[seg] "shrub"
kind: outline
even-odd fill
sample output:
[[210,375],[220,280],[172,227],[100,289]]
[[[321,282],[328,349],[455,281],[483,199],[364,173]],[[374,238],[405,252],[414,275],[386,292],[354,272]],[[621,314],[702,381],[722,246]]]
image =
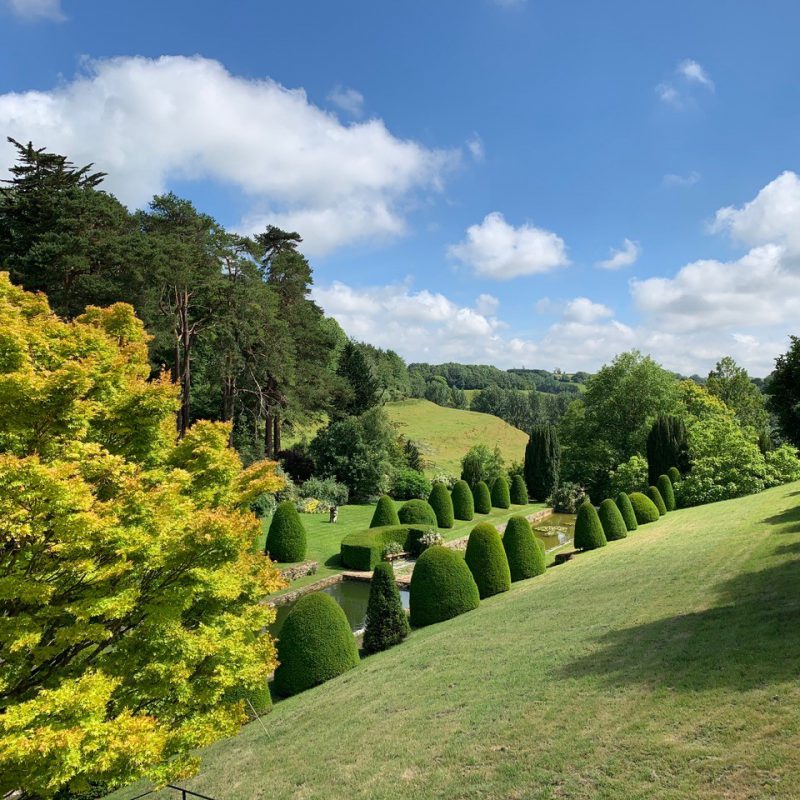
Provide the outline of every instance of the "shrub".
[[383,495],[378,499],[369,528],[374,528],[392,525],[396,526],[400,524],[398,513],[392,498],[387,495]]
[[600,519],[596,510],[590,502],[584,502],[579,508],[575,525],[574,544],[577,549],[584,550],[590,550],[605,546],[607,542]]
[[504,472],[504,460],[498,446],[491,450],[483,444],[472,447],[462,460],[462,470],[460,478],[466,480],[472,489],[481,479],[490,485],[493,480]]
[[656,487],[662,498],[667,512],[676,510],[676,502],[672,483],[670,479],[666,474],[662,474],[657,480]]
[[659,475],[665,473],[672,466],[677,466],[685,469],[688,463],[688,445],[686,425],[683,418],[670,415],[660,415],[653,424],[647,438],[646,444],[648,465],[648,479],[650,483],[655,483]]
[[469,521],[473,520],[475,509],[472,491],[466,481],[460,480],[453,486],[451,498],[453,506],[455,519]]
[[617,497],[616,502],[628,531],[635,531],[638,527],[637,519],[629,496],[622,491]]
[[305,530],[299,515],[292,501],[286,500],[279,504],[272,519],[266,539],[265,551],[273,560],[281,563],[302,561],[305,557],[307,547]]
[[479,481],[475,486],[473,490],[473,499],[475,512],[481,514],[487,514],[491,512],[492,505],[490,492],[488,487],[484,481]]
[[527,486],[522,475],[517,474],[513,476],[510,489],[510,495],[511,503],[517,505],[525,505],[529,502]]
[[300,498],[314,498],[321,501],[327,507],[347,505],[349,497],[349,491],[346,485],[338,482],[332,478],[324,478],[312,477],[302,483],[298,491]]
[[371,582],[367,608],[363,641],[363,650],[369,654],[385,650],[403,641],[409,633],[410,628],[407,616],[403,608],[399,591],[395,580],[393,568],[390,564],[384,562],[376,565]]
[[459,480],[459,478],[453,474],[442,471],[438,471],[434,476],[431,483],[443,483],[451,491],[455,485]]
[[430,529],[426,531],[418,534],[415,532],[410,535],[409,542],[410,551],[413,555],[418,557],[424,551],[433,546],[443,545],[444,541],[443,536],[436,530]]
[[408,469],[400,469],[395,474],[392,485],[392,494],[395,499],[403,500],[420,499],[426,499],[430,493],[431,489],[431,483],[423,473]]
[[433,486],[432,490],[428,499],[429,504],[433,510],[436,518],[438,527],[443,528],[452,528],[454,524],[454,509],[450,494],[445,484],[437,482]]
[[534,426],[525,450],[524,472],[525,480],[529,495],[537,500],[544,500],[556,489],[561,458],[561,452],[557,429],[553,424],[542,424]]
[[636,491],[645,491],[648,485],[648,463],[641,455],[632,455],[628,461],[621,464],[609,473],[609,492],[615,495],[622,492],[628,493]]
[[383,558],[384,550],[392,543],[398,543],[404,552],[414,552],[415,542],[432,529],[428,526],[400,525],[378,527],[347,534],[342,540],[340,546],[340,556],[342,565],[349,569],[365,571],[372,570]]
[[256,716],[261,716],[269,712],[272,707],[272,700],[268,684],[266,680],[255,690],[249,690],[240,685],[227,690],[224,694],[224,701],[242,701],[243,705],[243,709],[248,719],[255,719]]
[[546,569],[544,546],[539,538],[535,536],[527,519],[521,516],[512,516],[507,525],[502,540],[503,547],[508,561],[512,582],[528,579],[544,573]]
[[313,592],[300,598],[286,617],[277,642],[277,653],[279,664],[274,675],[274,688],[280,696],[291,696],[333,678],[354,667],[359,663],[358,649],[344,610],[325,592]]
[[274,495],[266,493],[261,493],[250,503],[249,508],[258,519],[264,519],[274,513],[277,507],[277,503]]
[[508,562],[500,535],[496,528],[488,523],[480,523],[472,529],[469,537],[464,558],[470,570],[477,585],[481,599],[510,590],[511,576]]
[[443,621],[477,608],[480,602],[480,597],[478,588],[464,559],[459,553],[453,550],[438,546],[429,548],[420,557],[415,566],[410,583],[410,621],[412,626],[419,627]]
[[669,478],[673,485],[673,490],[676,484],[681,480],[681,474],[677,467],[673,466],[666,472]]
[[492,484],[491,493],[491,503],[493,507],[504,509],[508,509],[511,504],[509,487],[508,482],[504,476],[498,476]]
[[437,519],[436,514],[430,504],[424,500],[418,499],[414,499],[406,502],[402,505],[398,511],[398,516],[401,524],[408,525],[428,525],[435,528],[437,525]]
[[398,555],[404,552],[404,548],[403,545],[396,541],[391,541],[383,547],[381,554],[382,561],[388,561],[390,556]]
[[767,452],[765,456],[766,466],[766,485],[771,486],[776,486],[800,479],[800,462],[797,449],[789,444],[785,444]]
[[629,499],[635,515],[637,523],[641,525],[657,521],[660,517],[659,510],[648,496],[642,493],[634,492],[629,495]]
[[576,483],[566,482],[559,485],[547,499],[547,503],[558,513],[576,513],[581,504],[587,499],[586,491]]
[[660,516],[664,515],[668,512],[663,498],[658,489],[654,486],[650,486],[647,491],[647,495],[654,504],[659,512]]
[[607,541],[617,540],[627,537],[627,526],[619,509],[613,499],[606,499],[601,503],[598,511],[598,515]]

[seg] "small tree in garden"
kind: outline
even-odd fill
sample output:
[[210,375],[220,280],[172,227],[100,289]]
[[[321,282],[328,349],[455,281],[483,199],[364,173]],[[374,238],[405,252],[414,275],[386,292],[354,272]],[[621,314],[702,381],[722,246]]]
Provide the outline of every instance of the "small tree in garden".
[[480,523],[472,529],[469,537],[464,558],[478,587],[481,599],[510,590],[511,576],[508,562],[499,533],[495,527],[488,523]]
[[577,549],[584,550],[590,550],[605,546],[607,542],[600,519],[596,510],[590,502],[584,502],[579,508],[576,520],[574,536],[574,544]]
[[366,653],[370,654],[385,650],[403,641],[409,633],[410,628],[407,615],[403,607],[391,564],[382,561],[375,567],[372,578],[366,616],[363,648]]
[[509,485],[505,477],[499,476],[492,485],[491,492],[491,503],[493,507],[504,509],[508,509],[511,505]]
[[381,527],[391,525],[399,525],[400,523],[396,507],[392,498],[387,495],[383,495],[377,502],[369,528]]
[[527,519],[521,516],[513,516],[508,522],[502,538],[502,542],[508,562],[512,582],[528,579],[544,573],[546,569],[546,563],[544,547],[540,539],[535,536]]
[[629,495],[622,491],[616,498],[616,503],[619,509],[628,531],[632,531],[637,530],[638,526],[637,519]]
[[529,495],[535,500],[544,501],[551,495],[558,483],[561,453],[557,429],[553,424],[541,424],[533,427],[525,452],[524,475]]
[[452,528],[454,523],[454,508],[450,493],[444,483],[436,482],[433,487],[428,500],[429,505],[432,507],[436,516],[438,528]]
[[528,492],[526,483],[522,475],[517,474],[513,476],[510,489],[511,503],[517,505],[524,505],[528,503]]
[[473,489],[474,509],[476,513],[483,514],[487,514],[491,512],[492,503],[489,489],[485,482],[479,481]]
[[656,486],[663,500],[667,511],[673,511],[676,507],[676,501],[672,483],[668,475],[662,474],[657,481]]
[[651,500],[658,510],[660,516],[664,516],[668,512],[663,498],[658,489],[654,486],[649,486],[647,492],[647,497]]
[[286,500],[279,504],[272,519],[266,540],[265,551],[273,560],[284,563],[301,561],[305,558],[307,546],[306,539],[306,533],[300,517],[292,501]]
[[627,537],[627,526],[619,509],[613,499],[606,499],[600,505],[598,512],[598,516],[601,522],[605,536],[607,541],[617,540]]
[[677,467],[673,466],[666,472],[673,486],[674,491],[675,486],[681,479],[681,474]]
[[686,427],[683,418],[671,415],[660,415],[652,426],[647,439],[648,479],[650,484],[655,484],[659,475],[666,473],[670,467],[676,466],[684,473],[688,465],[688,448]]
[[637,492],[629,494],[629,499],[639,525],[651,523],[656,521],[660,518],[660,514],[659,510],[653,502],[647,495]]
[[418,560],[413,571],[409,589],[410,621],[412,626],[420,627],[446,620],[478,607],[480,600],[478,588],[463,557],[453,550],[440,546],[433,546],[424,551]]
[[454,486],[452,491],[451,498],[453,505],[455,519],[469,521],[473,519],[475,511],[474,502],[472,491],[466,481],[460,480]]

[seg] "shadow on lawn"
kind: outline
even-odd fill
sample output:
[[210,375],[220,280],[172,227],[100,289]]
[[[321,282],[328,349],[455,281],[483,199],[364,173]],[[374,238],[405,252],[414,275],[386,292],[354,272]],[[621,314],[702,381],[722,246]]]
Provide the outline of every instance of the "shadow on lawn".
[[778,514],[764,519],[763,522],[774,525],[782,525],[786,526],[780,533],[795,533],[800,532],[800,505]]

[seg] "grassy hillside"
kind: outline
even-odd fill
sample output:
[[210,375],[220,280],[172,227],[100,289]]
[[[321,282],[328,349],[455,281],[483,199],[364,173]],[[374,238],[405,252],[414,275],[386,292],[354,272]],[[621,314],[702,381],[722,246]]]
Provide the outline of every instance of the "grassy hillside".
[[468,615],[415,632],[402,646],[363,661],[359,667],[336,680],[277,705],[265,721],[267,732],[257,723],[208,750],[201,775],[187,785],[218,800],[261,798],[568,798],[784,798],[800,796],[800,510],[800,482],[743,499],[677,512],[603,549],[587,553],[487,601]]
[[483,444],[491,448],[498,444],[507,463],[523,460],[527,435],[498,418],[487,414],[442,407],[425,400],[408,400],[387,405],[386,410],[391,420],[397,425],[399,432],[419,444],[429,465],[427,472],[434,472],[439,469],[455,474],[460,474],[460,459],[473,444]]

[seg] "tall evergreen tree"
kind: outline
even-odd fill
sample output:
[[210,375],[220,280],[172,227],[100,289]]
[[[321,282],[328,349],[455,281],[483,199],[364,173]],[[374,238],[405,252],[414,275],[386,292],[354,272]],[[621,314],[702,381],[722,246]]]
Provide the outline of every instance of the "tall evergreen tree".
[[525,481],[530,495],[533,499],[543,501],[549,497],[558,484],[561,454],[560,446],[556,427],[550,424],[540,424],[533,427],[525,452],[524,469]]
[[345,382],[343,396],[338,410],[347,415],[359,415],[379,404],[380,399],[378,382],[374,375],[370,364],[363,350],[359,344],[353,341],[348,341],[340,355],[337,373]]
[[681,474],[685,474],[689,467],[688,456],[688,447],[686,429],[683,419],[673,415],[660,415],[653,424],[647,438],[648,478],[651,485],[655,484],[661,474],[666,474],[671,467],[677,467]]
[[777,358],[775,370],[767,380],[766,389],[769,399],[768,404],[770,409],[776,416],[780,430],[784,437],[795,446],[800,447],[800,337],[790,336],[791,344],[789,350]]

